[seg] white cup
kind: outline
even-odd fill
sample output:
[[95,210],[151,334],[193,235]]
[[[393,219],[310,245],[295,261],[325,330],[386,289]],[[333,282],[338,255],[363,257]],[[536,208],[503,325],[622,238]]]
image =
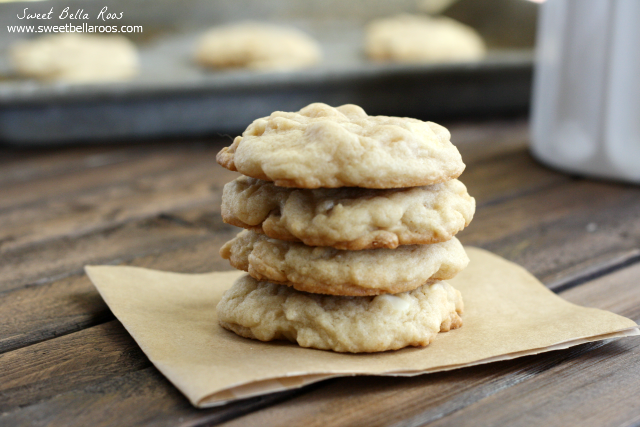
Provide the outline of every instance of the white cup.
[[640,183],[640,0],[549,0],[542,4],[538,27],[532,113],[532,153],[543,163],[568,172]]

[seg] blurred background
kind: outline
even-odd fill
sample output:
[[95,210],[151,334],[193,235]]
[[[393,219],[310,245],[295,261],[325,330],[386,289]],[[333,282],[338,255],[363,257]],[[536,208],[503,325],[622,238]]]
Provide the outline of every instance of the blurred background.
[[[454,119],[522,116],[528,114],[531,94],[533,53],[538,4],[525,0],[470,0],[318,1],[284,0],[265,2],[254,0],[225,1],[221,0],[108,0],[102,1],[51,0],[31,2],[0,2],[0,142],[16,146],[27,146],[176,137],[196,137],[221,134],[237,134],[256,118],[270,114],[274,110],[295,111],[312,102],[323,102],[333,105],[352,103],[362,106],[369,114],[407,116],[437,121]],[[26,24],[65,25],[105,25],[96,17],[105,6],[109,12],[122,13],[122,18],[108,23],[143,27],[141,32],[121,34],[133,42],[139,54],[139,73],[127,81],[78,83],[40,80],[18,74],[10,59],[11,48],[20,40],[33,40],[44,35],[9,32],[7,27]],[[321,61],[305,69],[281,71],[259,71],[243,69],[206,69],[193,60],[199,37],[209,28],[246,20],[271,23],[297,28],[317,40],[323,53]],[[401,14],[442,15],[466,24],[479,33],[487,48],[486,56],[476,60],[433,61],[416,63],[375,62],[367,58],[364,50],[366,25],[374,20]],[[54,10],[51,21],[16,19],[28,13],[47,13]],[[67,6],[70,15],[80,10],[88,19],[57,19]]]

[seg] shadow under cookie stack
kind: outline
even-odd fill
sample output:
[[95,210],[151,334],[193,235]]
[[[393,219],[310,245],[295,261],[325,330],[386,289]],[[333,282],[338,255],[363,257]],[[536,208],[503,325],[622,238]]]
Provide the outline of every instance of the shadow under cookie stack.
[[316,102],[297,112],[277,112],[253,122],[246,131],[218,154],[217,162],[244,175],[225,185],[222,203],[223,221],[245,229],[219,251],[235,268],[246,271],[224,295],[217,308],[219,324],[241,336],[266,341],[284,339],[303,346],[340,352],[378,352],[412,346],[427,346],[439,332],[462,327],[463,302],[460,293],[444,280],[452,278],[470,262],[460,242],[453,236],[469,224],[475,211],[475,200],[468,195],[466,188],[457,178],[465,166],[445,127],[416,119],[367,115],[360,107],[351,104],[335,108]]

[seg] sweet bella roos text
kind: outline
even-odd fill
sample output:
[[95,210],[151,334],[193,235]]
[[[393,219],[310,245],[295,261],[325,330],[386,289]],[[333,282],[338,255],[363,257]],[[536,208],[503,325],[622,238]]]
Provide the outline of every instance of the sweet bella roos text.
[[[48,13],[32,13],[28,12],[28,8],[24,8],[22,14],[18,13],[17,16],[18,19],[28,19],[26,20],[35,19],[44,20],[53,19],[53,6]],[[57,18],[59,19],[84,19],[82,20],[90,19],[89,14],[84,12],[84,9],[79,9],[74,12],[70,12],[69,7],[65,7]],[[123,16],[123,12],[116,13],[114,12],[108,12],[108,7],[104,6],[98,14],[97,19],[104,21],[116,19],[121,19]]]

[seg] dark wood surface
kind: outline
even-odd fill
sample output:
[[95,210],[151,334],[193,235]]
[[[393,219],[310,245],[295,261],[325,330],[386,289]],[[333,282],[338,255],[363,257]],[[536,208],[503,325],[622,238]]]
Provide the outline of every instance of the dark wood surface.
[[[0,149],[0,425],[121,426],[200,426],[220,424],[239,426],[303,426],[531,425],[640,426],[640,337],[581,345],[573,348],[509,361],[412,378],[357,377],[330,380],[298,390],[237,402],[220,408],[197,410],[154,368],[101,299],[81,269],[86,264],[124,264],[188,273],[231,269],[217,254],[218,248],[238,231],[220,220],[221,187],[237,175],[215,165],[215,153],[230,140],[221,138],[215,140],[163,142],[32,150]],[[549,170],[532,159],[527,148],[527,123],[519,121],[453,124],[449,127],[468,167],[462,178],[479,205],[472,226],[458,235],[463,243],[483,247],[522,265],[564,298],[577,304],[603,308],[640,321],[640,187],[585,179]]]

